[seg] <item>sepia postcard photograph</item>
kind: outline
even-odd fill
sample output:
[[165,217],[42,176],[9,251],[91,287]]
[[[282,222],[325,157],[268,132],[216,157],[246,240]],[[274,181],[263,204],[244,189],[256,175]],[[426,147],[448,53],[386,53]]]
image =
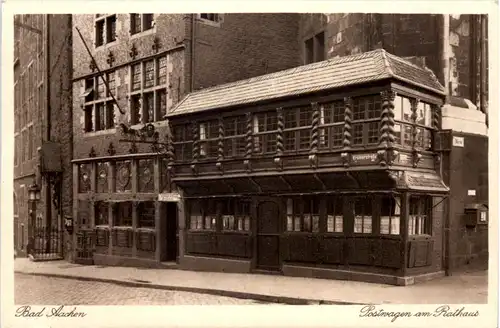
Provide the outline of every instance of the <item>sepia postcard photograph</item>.
[[498,92],[498,3],[491,1],[253,1],[106,1],[2,1],[1,255],[2,327],[262,327],[498,327]]

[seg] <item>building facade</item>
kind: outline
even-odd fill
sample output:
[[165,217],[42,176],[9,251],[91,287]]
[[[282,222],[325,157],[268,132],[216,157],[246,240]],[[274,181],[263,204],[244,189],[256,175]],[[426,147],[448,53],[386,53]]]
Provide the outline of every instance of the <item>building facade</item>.
[[[73,212],[77,232],[90,229],[96,231],[96,245],[93,259],[94,263],[159,265],[163,262],[175,261],[182,246],[178,240],[177,223],[178,210],[182,210],[176,187],[170,181],[167,158],[147,143],[124,141],[131,132],[153,127],[163,139],[167,130],[165,116],[188,92],[299,65],[298,46],[295,35],[284,32],[298,30],[298,15],[283,15],[277,18],[271,14],[191,14],[98,14],[94,15],[73,15],[73,25],[79,32],[73,36],[73,190],[74,195]],[[74,244],[79,244],[75,233]]]
[[450,191],[441,178],[441,154],[437,140],[441,130],[441,108],[445,100],[444,89],[432,72],[381,50],[342,57],[191,93],[167,115],[173,132],[174,161],[170,171],[184,198],[184,213],[180,214],[179,234],[186,248],[179,261],[182,268],[231,272],[276,271],[289,275],[357,280],[404,285],[444,274],[443,231],[444,212],[442,203]]
[[[298,42],[302,45],[302,61],[306,63],[360,53],[381,48],[432,70],[445,88],[447,97],[443,112],[443,128],[449,130],[455,136],[450,138],[448,152],[443,156],[444,165],[443,170],[445,181],[451,189],[450,197],[445,201],[450,220],[444,222],[448,236],[446,267],[448,271],[477,260],[487,264],[488,254],[488,224],[471,225],[466,224],[467,208],[474,205],[487,207],[488,199],[488,140],[487,136],[488,104],[488,15],[389,14],[302,14],[300,18]],[[460,141],[453,144],[454,139]]]
[[[71,213],[72,196],[71,187],[71,157],[72,139],[71,126],[67,124],[71,119],[71,81],[71,15],[15,15],[14,53],[14,114],[15,136],[14,171],[14,237],[15,249],[18,256],[25,256],[29,241],[29,226],[50,227],[59,232],[54,234],[51,249],[59,256],[69,255],[63,249],[63,238],[67,238],[62,229],[62,218]],[[30,186],[37,186],[41,192],[41,199],[37,203],[33,222],[29,223],[30,212],[28,201],[28,190]],[[39,236],[37,245],[47,244],[47,238]],[[50,171],[51,162],[57,167],[57,173]],[[57,151],[57,153],[47,151],[47,146]]]

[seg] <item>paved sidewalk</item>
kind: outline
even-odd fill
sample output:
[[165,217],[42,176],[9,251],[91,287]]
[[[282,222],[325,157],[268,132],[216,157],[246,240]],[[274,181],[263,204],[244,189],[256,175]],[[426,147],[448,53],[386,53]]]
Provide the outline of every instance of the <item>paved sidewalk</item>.
[[64,261],[32,262],[25,258],[17,258],[14,262],[15,272],[34,275],[53,276],[85,280],[117,283],[122,285],[194,292],[272,302],[292,304],[316,304],[320,301],[329,304],[474,304],[487,303],[488,279],[488,271],[465,271],[453,276],[440,278],[423,283],[403,287],[378,284],[349,281],[303,278],[256,274],[240,274],[190,271],[167,269],[153,269],[122,267],[86,266],[69,263]]

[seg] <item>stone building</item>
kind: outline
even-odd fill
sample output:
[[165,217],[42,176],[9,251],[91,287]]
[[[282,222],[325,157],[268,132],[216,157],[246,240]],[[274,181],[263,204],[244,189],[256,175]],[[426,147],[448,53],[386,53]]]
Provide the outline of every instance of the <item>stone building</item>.
[[[80,32],[73,34],[73,191],[74,197],[73,214],[78,232],[89,228],[95,229],[97,238],[93,260],[97,263],[119,263],[157,265],[165,261],[175,261],[181,245],[177,245],[177,214],[182,208],[175,186],[170,182],[166,158],[151,148],[150,144],[119,141],[125,138],[122,132],[153,126],[163,140],[167,126],[164,116],[189,92],[219,84],[281,70],[300,65],[296,36],[298,32],[298,15],[248,14],[98,14],[96,15],[73,15],[73,27]],[[80,245],[75,236],[75,245]]]
[[[69,255],[62,249],[63,225],[62,218],[66,215],[71,215],[72,194],[71,151],[72,146],[71,119],[71,59],[71,15],[26,15],[15,15],[14,38],[14,114],[15,136],[14,169],[14,237],[15,249],[18,256],[25,256],[28,243],[28,227],[29,215],[28,190],[30,186],[37,185],[41,192],[41,200],[36,204],[35,223],[38,228],[50,226],[57,232],[52,238],[56,244],[51,248],[58,256]],[[51,172],[50,166],[55,167],[57,172]],[[48,147],[54,151],[47,152]]]
[[444,261],[445,267],[449,271],[478,259],[484,263],[488,260],[488,226],[485,221],[479,225],[467,223],[468,207],[487,207],[488,199],[488,142],[487,133],[488,115],[488,15],[391,14],[302,14],[300,18],[298,39],[303,48],[302,59],[305,63],[365,52],[378,48],[382,48],[393,54],[407,59],[433,71],[445,89],[447,97],[443,110],[443,129],[450,130],[446,145],[442,146],[448,150],[443,155],[443,177],[446,183],[451,189],[449,198],[444,202],[449,214],[443,224],[446,234],[446,255]]
[[[191,123],[196,129],[173,129],[173,144],[165,116],[176,111],[186,114],[190,99],[201,99],[203,109],[210,113],[210,103],[217,103],[216,107],[237,106],[229,103],[237,91],[246,97],[249,110],[259,112],[254,103],[260,100],[271,103],[269,97],[251,99],[256,85],[276,92],[280,79],[269,78],[269,73],[295,68],[294,73],[307,71],[306,64],[324,61],[324,66],[336,66],[336,74],[342,75],[342,57],[360,55],[346,60],[361,65],[366,59],[361,55],[382,48],[399,63],[389,67],[388,75],[399,76],[394,83],[411,84],[411,89],[399,88],[393,98],[399,100],[385,107],[405,106],[407,117],[400,119],[408,130],[398,131],[402,149],[418,144],[421,137],[432,140],[432,149],[401,154],[396,160],[408,171],[432,170],[432,181],[425,187],[433,201],[424,202],[436,219],[422,226],[410,220],[420,206],[411,207],[411,191],[401,195],[400,214],[392,211],[389,217],[400,215],[401,249],[400,267],[392,269],[404,274],[413,273],[420,274],[448,272],[477,258],[487,258],[488,204],[487,135],[487,17],[471,15],[313,14],[99,14],[73,16],[73,26],[81,35],[73,34],[73,104],[72,115],[73,215],[78,231],[93,230],[96,234],[95,251],[92,258],[95,263],[157,266],[183,258],[185,267],[191,267],[189,253],[198,255],[197,264],[205,261],[218,270],[217,247],[227,250],[228,263],[242,257],[232,253],[242,251],[246,257],[256,244],[251,237],[241,249],[231,248],[232,242],[222,231],[230,217],[222,218],[222,205],[210,205],[209,225],[214,230],[205,237],[195,231],[201,221],[191,226],[190,195],[176,185],[177,166],[185,170],[186,177],[205,167],[188,161],[195,155],[188,142],[203,136],[205,148],[196,150],[224,159],[225,151],[240,153],[245,148],[243,131],[256,122],[234,121],[228,130],[215,119],[205,125]],[[374,258],[369,254],[381,244],[376,242],[357,245],[359,272],[366,271],[367,262],[380,277],[391,268],[380,269],[382,258]],[[433,113],[440,113],[438,123],[418,124],[418,113],[430,106]],[[375,195],[373,229],[381,230],[381,195]],[[374,122],[363,122],[362,141],[373,143],[378,136],[370,125]],[[318,102],[330,88],[317,89],[315,97],[286,94],[298,103],[315,98]],[[432,230],[432,242],[412,239],[409,230],[412,224],[414,232]],[[325,221],[325,207],[321,204],[321,229],[335,229],[336,221]],[[368,83],[360,89],[355,85],[349,86],[361,95],[369,96],[374,87]],[[297,113],[297,124],[302,124],[305,145],[313,121],[301,122]],[[377,97],[363,104],[376,110],[383,102],[378,89]],[[210,197],[215,187],[199,183],[199,191]],[[222,160],[213,163],[219,175],[226,168]],[[306,253],[290,252],[282,254],[304,260]],[[358,154],[358,161],[372,161],[373,154]],[[165,144],[149,144],[146,139],[155,135]],[[312,255],[318,254],[310,240],[296,240],[307,244]],[[397,70],[413,70],[415,82]],[[254,229],[253,223],[247,228],[245,219],[232,226]],[[253,269],[254,261],[247,258],[244,267]],[[351,221],[344,221],[352,234],[355,226]],[[225,149],[224,139],[232,139],[231,148]],[[235,210],[246,214],[249,210],[244,206]],[[344,133],[331,127],[332,136]],[[175,163],[174,158],[187,158],[184,163]],[[393,227],[384,219],[384,231]],[[417,167],[401,163],[415,160]],[[407,184],[416,180],[402,175]],[[242,87],[248,84],[255,86],[251,91]],[[353,215],[346,206],[346,219]],[[270,164],[263,160],[258,160],[256,165]],[[286,212],[288,204],[283,203],[281,210]],[[361,181],[371,181],[361,173]],[[297,165],[310,165],[298,159]],[[257,187],[250,181],[249,190]],[[200,176],[188,177],[196,182]],[[193,120],[204,119],[193,114]],[[313,83],[305,78],[304,84]]]

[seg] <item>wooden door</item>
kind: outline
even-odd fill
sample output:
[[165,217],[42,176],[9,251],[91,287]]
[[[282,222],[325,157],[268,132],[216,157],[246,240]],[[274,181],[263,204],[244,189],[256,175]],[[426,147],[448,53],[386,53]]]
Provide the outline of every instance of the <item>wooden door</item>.
[[279,208],[278,204],[272,201],[263,201],[258,205],[257,218],[257,252],[256,265],[258,269],[269,270],[280,270],[280,254],[279,250],[280,234],[280,223]]

